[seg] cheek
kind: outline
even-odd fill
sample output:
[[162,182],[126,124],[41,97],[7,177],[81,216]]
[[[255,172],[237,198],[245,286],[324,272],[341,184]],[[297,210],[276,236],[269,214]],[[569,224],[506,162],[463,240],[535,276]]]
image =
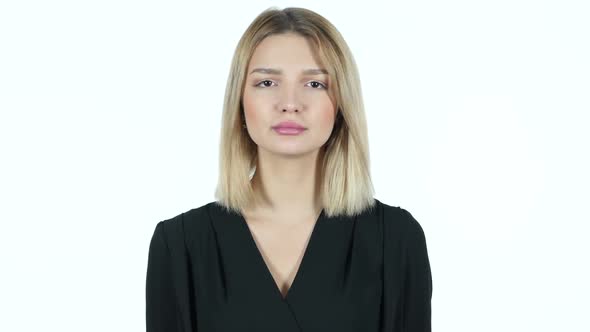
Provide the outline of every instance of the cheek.
[[321,114],[320,120],[323,128],[330,129],[333,127],[335,121],[336,111],[331,103],[325,105],[323,109],[324,110]]
[[257,110],[256,98],[253,98],[253,96],[247,92],[245,92],[243,97],[242,102],[244,109],[245,116],[247,120],[247,122],[252,123],[256,122],[257,118],[257,114],[256,110]]

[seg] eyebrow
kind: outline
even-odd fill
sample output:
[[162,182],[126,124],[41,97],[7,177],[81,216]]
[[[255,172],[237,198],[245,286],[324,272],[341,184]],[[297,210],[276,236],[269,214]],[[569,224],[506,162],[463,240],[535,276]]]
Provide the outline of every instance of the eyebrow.
[[[283,70],[271,68],[256,68],[250,72],[250,74],[255,73],[255,72],[268,74],[281,75]],[[302,71],[303,74],[308,75],[319,75],[324,74],[328,75],[328,71],[325,69],[307,69]]]

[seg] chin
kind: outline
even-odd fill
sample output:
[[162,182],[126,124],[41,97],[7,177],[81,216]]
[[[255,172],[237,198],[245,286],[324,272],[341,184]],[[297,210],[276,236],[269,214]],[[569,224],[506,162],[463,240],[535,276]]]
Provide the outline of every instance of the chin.
[[312,153],[320,149],[320,146],[303,146],[299,145],[297,146],[276,146],[272,149],[268,149],[268,151],[274,154],[288,156],[286,155],[292,156],[303,155],[307,154]]

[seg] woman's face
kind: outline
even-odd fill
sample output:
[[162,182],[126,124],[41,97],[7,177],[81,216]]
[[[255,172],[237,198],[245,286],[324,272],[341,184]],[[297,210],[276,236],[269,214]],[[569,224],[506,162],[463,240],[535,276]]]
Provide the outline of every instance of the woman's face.
[[[259,149],[264,149],[271,153],[286,155],[295,155],[308,153],[318,149],[328,140],[333,129],[336,113],[330,79],[326,72],[317,71],[323,68],[318,61],[307,39],[297,34],[289,33],[268,36],[257,46],[248,66],[242,101],[248,133]],[[295,122],[306,129],[297,134],[282,133],[272,128],[283,121]]]

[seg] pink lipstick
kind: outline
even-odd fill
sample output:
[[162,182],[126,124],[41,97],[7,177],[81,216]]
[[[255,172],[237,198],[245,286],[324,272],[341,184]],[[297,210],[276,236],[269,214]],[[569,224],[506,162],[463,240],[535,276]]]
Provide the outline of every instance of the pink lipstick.
[[297,135],[308,129],[296,122],[292,121],[285,121],[277,124],[272,127],[273,130],[278,133],[282,135]]

